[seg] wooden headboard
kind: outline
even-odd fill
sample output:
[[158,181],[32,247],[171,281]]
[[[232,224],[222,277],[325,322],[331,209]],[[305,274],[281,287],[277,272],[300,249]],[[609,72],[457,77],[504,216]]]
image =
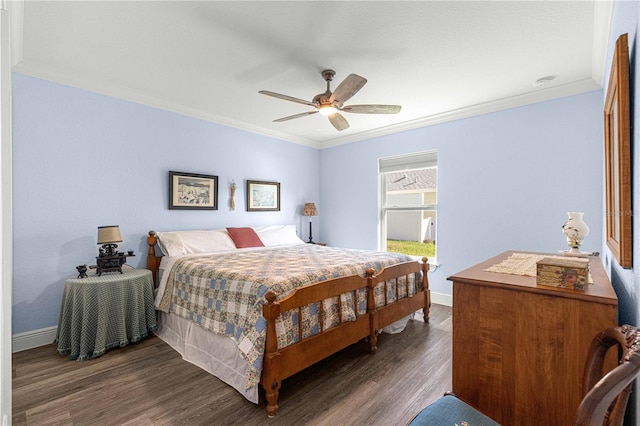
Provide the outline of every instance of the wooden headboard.
[[158,285],[158,273],[161,260],[163,256],[156,256],[155,249],[157,241],[156,231],[149,231],[147,240],[148,246],[147,268],[152,272],[154,285],[156,288]]

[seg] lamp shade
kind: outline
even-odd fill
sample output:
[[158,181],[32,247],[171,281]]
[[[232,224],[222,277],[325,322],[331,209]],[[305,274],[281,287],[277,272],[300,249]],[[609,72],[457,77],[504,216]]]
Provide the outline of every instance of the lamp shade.
[[302,214],[304,216],[317,216],[318,212],[316,207],[314,203],[306,203],[304,206]]
[[98,231],[97,244],[107,244],[111,243],[122,242],[121,232],[120,234],[119,226],[99,226]]

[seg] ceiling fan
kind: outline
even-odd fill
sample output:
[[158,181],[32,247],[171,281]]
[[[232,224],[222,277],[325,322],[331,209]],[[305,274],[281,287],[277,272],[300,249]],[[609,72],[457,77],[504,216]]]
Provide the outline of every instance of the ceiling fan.
[[274,120],[274,122],[280,122],[302,117],[320,112],[321,114],[326,115],[333,126],[339,131],[349,128],[348,121],[338,112],[345,112],[367,114],[395,114],[401,111],[401,106],[397,105],[384,105],[378,104],[356,105],[344,105],[344,103],[354,95],[366,84],[367,80],[364,78],[355,74],[351,74],[344,79],[336,88],[332,93],[330,89],[330,83],[335,75],[335,71],[327,69],[322,71],[322,75],[327,84],[325,92],[315,96],[312,101],[308,101],[286,95],[264,90],[259,91],[258,93],[310,106],[316,108],[316,110],[293,115]]

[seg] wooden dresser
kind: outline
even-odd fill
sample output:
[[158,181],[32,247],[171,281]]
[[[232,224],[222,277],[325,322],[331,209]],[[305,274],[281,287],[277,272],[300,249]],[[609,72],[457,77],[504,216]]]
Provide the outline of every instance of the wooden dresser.
[[[596,334],[606,328],[617,325],[617,298],[599,257],[590,257],[590,266],[593,282],[586,291],[536,286],[536,277],[484,271],[490,267],[500,263],[515,252],[506,252],[449,277],[453,284],[453,393],[503,425],[572,425],[583,394],[582,375],[591,341]],[[607,371],[616,365],[616,354],[612,354],[606,365]]]

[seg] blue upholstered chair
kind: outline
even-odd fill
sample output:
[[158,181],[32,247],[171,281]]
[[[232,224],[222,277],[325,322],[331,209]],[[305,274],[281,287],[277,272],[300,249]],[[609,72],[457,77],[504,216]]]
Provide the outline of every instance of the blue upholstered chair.
[[[595,425],[622,426],[626,407],[633,382],[640,374],[640,330],[634,327],[624,325],[604,330],[593,339],[584,372],[584,387],[587,391],[578,409],[575,424],[579,426]],[[425,408],[412,419],[408,426],[461,426],[465,424],[472,426],[497,426],[496,422],[459,399],[454,394],[447,394]],[[619,365],[603,377],[604,359],[610,348],[617,346],[621,355]]]
[[453,393],[447,393],[432,404],[428,406],[415,416],[408,425],[413,426],[452,426],[456,425],[461,426],[467,424],[471,426],[501,426],[487,416],[478,411],[458,398]]

